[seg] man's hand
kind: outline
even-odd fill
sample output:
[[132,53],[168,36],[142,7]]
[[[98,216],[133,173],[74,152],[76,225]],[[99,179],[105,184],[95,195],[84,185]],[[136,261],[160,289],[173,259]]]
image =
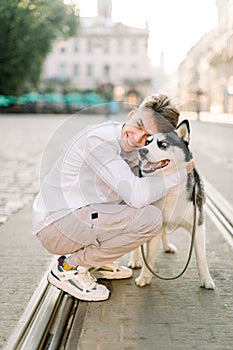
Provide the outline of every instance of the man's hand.
[[189,173],[194,169],[195,165],[193,158],[188,164],[186,167],[187,174],[188,173]]

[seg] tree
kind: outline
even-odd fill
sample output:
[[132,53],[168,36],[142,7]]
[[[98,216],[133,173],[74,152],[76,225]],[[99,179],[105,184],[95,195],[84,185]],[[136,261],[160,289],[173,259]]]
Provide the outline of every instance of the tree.
[[1,25],[0,38],[0,94],[9,95],[16,95],[26,91],[33,87],[36,88],[40,75],[43,62],[50,50],[54,39],[61,37],[67,38],[76,34],[79,22],[78,18],[75,14],[74,1],[70,1],[70,5],[65,5],[62,0],[2,0],[0,3],[0,21]]

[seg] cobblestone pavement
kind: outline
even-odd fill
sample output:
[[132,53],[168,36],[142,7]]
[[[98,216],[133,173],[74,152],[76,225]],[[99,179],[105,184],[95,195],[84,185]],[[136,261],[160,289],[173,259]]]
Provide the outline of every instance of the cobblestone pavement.
[[40,117],[31,115],[25,116],[18,115],[16,116],[1,116],[0,117],[0,137],[1,141],[0,154],[0,225],[6,222],[11,215],[26,205],[29,201],[33,199],[38,190],[39,186],[38,175],[40,171],[40,166],[44,150],[51,140],[58,140],[58,137],[62,137],[57,148],[58,152],[63,144],[61,141],[65,142],[72,133],[72,129],[71,125],[76,125],[76,131],[80,128],[87,124],[104,120],[104,117],[92,117],[88,116],[75,118],[68,116],[59,116],[49,115],[45,116],[41,115]]
[[[39,187],[39,176],[43,159],[47,161],[52,161],[60,151],[63,145],[70,137],[74,133],[88,124],[103,121],[105,117],[88,115],[75,117],[65,116],[44,115],[38,116],[28,115],[24,116],[18,115],[0,115],[0,138],[1,142],[0,153],[0,244],[1,254],[0,275],[0,286],[1,290],[0,303],[0,350],[5,343],[23,312],[51,261],[52,256],[46,252],[32,234],[32,202]],[[56,147],[52,144],[57,143]]]
[[[140,273],[134,270],[134,277],[128,280],[104,282],[110,289],[112,293],[110,299],[103,303],[86,303],[86,315],[82,327],[79,344],[77,350],[182,350],[231,350],[233,342],[233,315],[232,272],[233,254],[232,249],[215,228],[211,221],[207,217],[207,254],[210,271],[216,285],[215,291],[206,290],[199,287],[199,281],[194,256],[186,273],[179,280],[169,281],[163,281],[153,277],[151,285],[141,288],[135,286],[134,279]],[[157,257],[157,266],[161,275],[166,276],[175,276],[181,271],[185,264],[190,242],[187,233],[180,230],[170,236],[171,241],[179,249],[175,255],[168,255],[159,251]],[[127,257],[122,257],[122,263],[127,263]]]
[[[208,258],[211,271],[216,283],[216,292],[200,289],[194,258],[186,274],[179,280],[172,282],[165,282],[154,278],[151,285],[142,289],[134,286],[134,279],[106,283],[112,291],[112,296],[108,301],[100,303],[86,303],[86,312],[78,350],[103,350],[112,349],[143,350],[166,349],[227,350],[232,348],[233,339],[232,332],[233,321],[232,306],[233,302],[232,291],[232,250],[219,234],[208,218],[207,224]],[[33,293],[50,263],[52,256],[45,251],[31,234],[31,203],[38,190],[38,177],[42,159],[51,160],[56,156],[55,147],[59,153],[65,141],[75,132],[89,123],[104,121],[104,116],[84,116],[70,119],[66,116],[16,116],[0,116],[0,135],[1,139],[0,162],[0,215],[1,219],[0,232],[1,261],[0,268],[0,285],[1,289],[0,304],[0,349],[5,345],[8,338],[27,305]],[[186,235],[182,233],[174,238],[178,251],[177,255],[169,256],[159,253],[159,273],[169,275],[179,271],[186,261],[189,242]]]

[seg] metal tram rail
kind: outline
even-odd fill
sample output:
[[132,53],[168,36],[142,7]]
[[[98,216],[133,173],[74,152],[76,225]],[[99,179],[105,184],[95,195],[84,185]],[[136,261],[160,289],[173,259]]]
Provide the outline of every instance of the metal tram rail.
[[[48,270],[44,276],[29,303],[17,326],[9,339],[8,344],[4,350],[76,350],[85,316],[88,302],[80,301],[55,288],[47,282],[47,274],[55,262],[54,258]],[[206,206],[206,213],[233,249],[233,208],[209,183],[205,181],[205,186],[207,199]]]
[[[17,326],[11,336],[5,349],[12,350],[30,350],[28,349],[34,350],[77,349],[77,339],[79,339],[83,321],[86,312],[87,302],[82,302],[55,288],[47,282],[47,272],[42,279],[38,287],[28,305]],[[54,264],[54,259],[52,265]]]

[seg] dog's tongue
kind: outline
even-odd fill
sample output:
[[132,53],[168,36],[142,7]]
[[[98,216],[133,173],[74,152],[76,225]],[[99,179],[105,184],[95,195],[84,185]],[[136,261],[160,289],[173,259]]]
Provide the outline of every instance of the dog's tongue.
[[162,160],[162,161],[155,163],[151,163],[151,170],[155,171],[155,170],[163,167],[167,165],[169,161],[167,160]]
[[144,166],[144,170],[153,171],[154,171],[161,168],[165,167],[167,164],[168,166],[169,160],[167,159],[163,160],[162,160],[158,162],[154,163],[147,162]]

